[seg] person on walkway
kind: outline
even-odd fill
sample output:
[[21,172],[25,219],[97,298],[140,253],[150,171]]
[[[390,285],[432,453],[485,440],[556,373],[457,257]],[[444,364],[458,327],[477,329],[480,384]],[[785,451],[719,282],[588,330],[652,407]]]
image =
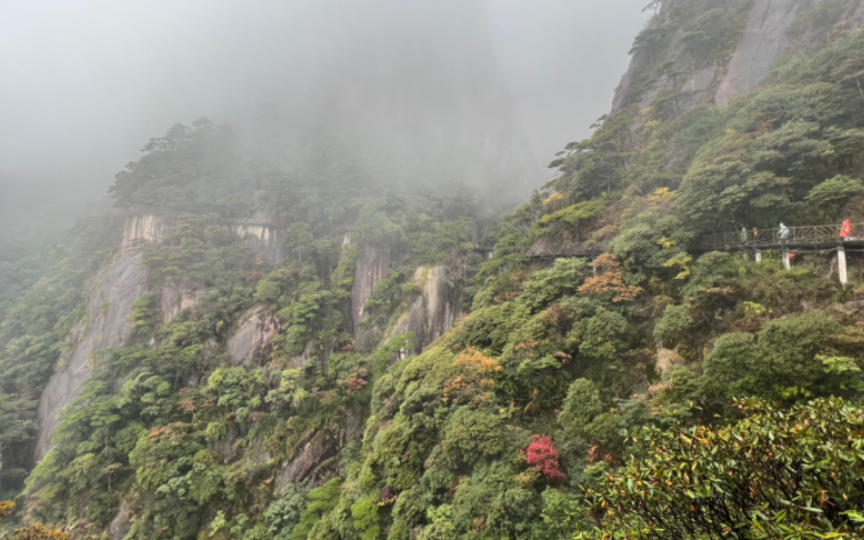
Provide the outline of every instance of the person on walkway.
[[843,221],[840,231],[840,236],[844,242],[851,240],[852,230],[853,232],[852,226],[850,220],[847,219]]
[[747,231],[745,227],[742,227],[740,234],[740,243],[745,245],[748,241],[748,235]]
[[789,237],[790,231],[788,227],[783,223],[781,221],[779,228],[779,235],[781,240],[784,241],[788,239]]
[[755,226],[753,229],[753,238],[754,244],[758,239],[759,232],[758,230]]

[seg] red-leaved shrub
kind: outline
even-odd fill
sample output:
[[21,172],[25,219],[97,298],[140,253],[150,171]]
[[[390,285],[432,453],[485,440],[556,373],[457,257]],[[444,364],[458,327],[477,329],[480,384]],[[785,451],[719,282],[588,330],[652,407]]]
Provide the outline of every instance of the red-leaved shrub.
[[348,395],[352,395],[357,392],[363,389],[368,383],[367,381],[359,377],[353,376],[347,380],[348,392],[347,390]]
[[539,470],[544,477],[550,481],[560,480],[566,476],[560,469],[559,456],[553,445],[550,437],[539,435],[532,435],[531,442],[525,453],[528,465],[532,466]]

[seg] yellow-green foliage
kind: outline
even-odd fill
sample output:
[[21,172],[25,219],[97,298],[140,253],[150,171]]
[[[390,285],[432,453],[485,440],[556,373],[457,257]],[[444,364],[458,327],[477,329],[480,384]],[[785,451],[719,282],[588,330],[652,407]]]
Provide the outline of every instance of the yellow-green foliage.
[[582,202],[543,216],[535,226],[535,234],[542,235],[555,231],[572,232],[577,240],[580,239],[582,227],[590,226],[590,220],[599,216],[607,209],[608,201],[604,198]]
[[723,538],[735,530],[749,538],[855,538],[860,535],[864,497],[858,480],[864,460],[857,442],[864,426],[864,414],[861,409],[836,398],[797,406],[788,411],[757,401],[748,401],[740,406],[745,418],[728,426],[714,428],[705,426],[669,431],[651,429],[635,434],[634,458],[624,467],[603,479],[602,486],[588,490],[587,501],[599,518],[600,529],[578,538],[602,538],[619,537],[653,539],[676,537]]

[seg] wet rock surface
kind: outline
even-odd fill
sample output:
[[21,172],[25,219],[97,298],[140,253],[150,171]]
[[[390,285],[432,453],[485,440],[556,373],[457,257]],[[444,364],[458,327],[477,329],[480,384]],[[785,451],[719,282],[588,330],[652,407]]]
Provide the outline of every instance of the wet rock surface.
[[248,313],[240,322],[237,330],[228,342],[227,349],[233,366],[237,366],[242,364],[255,365],[270,354],[270,340],[280,331],[281,327],[278,318],[271,314],[263,307],[257,307]]
[[361,255],[356,264],[352,296],[352,308],[355,324],[365,317],[364,306],[371,296],[376,284],[387,276],[390,270],[391,260],[391,250],[389,246],[367,246],[362,247]]
[[198,305],[200,295],[203,291],[197,291],[187,288],[180,287],[172,285],[167,285],[163,287],[160,297],[160,305],[163,317],[163,322],[167,323],[174,319],[182,309],[191,309]]
[[390,271],[392,256],[390,246],[372,246],[366,245],[361,248],[360,256],[356,263],[353,287],[351,297],[351,312],[355,341],[360,350],[367,350],[374,345],[376,335],[380,338],[380,331],[376,332],[376,329],[364,328],[362,323],[367,319],[364,307],[370,298],[377,283],[386,278]]
[[123,244],[124,251],[132,248],[142,241],[158,243],[164,239],[167,229],[165,222],[162,218],[153,214],[139,214],[128,217],[124,225]]
[[298,450],[292,458],[283,465],[276,478],[274,486],[277,492],[285,488],[288,484],[308,481],[310,486],[314,486],[320,484],[326,472],[321,469],[326,468],[327,461],[337,455],[341,447],[341,440],[340,433],[333,429],[326,428],[316,432]]
[[251,223],[235,225],[234,230],[237,235],[244,240],[251,251],[257,255],[263,255],[272,263],[280,263],[284,257],[281,245],[281,236],[279,230],[272,225],[249,222]]
[[129,339],[132,323],[128,316],[132,313],[132,306],[147,290],[147,274],[141,263],[141,253],[124,252],[98,278],[92,294],[86,317],[73,332],[72,343],[62,357],[66,362],[66,366],[54,375],[42,394],[38,411],[39,431],[35,454],[36,462],[40,461],[49,450],[49,439],[58,425],[60,410],[79,396],[92,371],[94,355],[102,349],[124,346]]
[[715,102],[719,105],[726,105],[735,98],[756,88],[787,52],[790,42],[788,31],[801,9],[808,5],[807,0],[756,0],[746,27],[744,35],[730,61],[728,69],[715,94]]
[[[633,104],[636,98],[639,110],[649,109],[659,97],[669,93],[677,93],[675,106],[680,114],[703,103],[714,103],[721,106],[727,105],[736,98],[755,90],[788,53],[793,44],[792,29],[797,18],[818,3],[811,0],[755,0],[742,37],[731,56],[714,64],[697,68],[684,43],[682,30],[678,29],[671,35],[661,62],[673,66],[675,72],[689,73],[683,80],[677,75],[662,74],[640,95],[633,95],[643,74],[658,62],[649,48],[638,48],[634,53],[629,67],[615,92],[612,113],[618,112]],[[864,1],[852,0],[832,31],[849,31],[864,27]],[[652,20],[646,31],[660,31],[669,21],[669,13],[681,0],[670,0],[663,3],[659,16]],[[643,123],[639,116],[628,127],[632,143],[638,136],[638,129]]]
[[421,288],[421,293],[415,300],[407,314],[402,317],[391,332],[391,337],[396,337],[410,332],[414,334],[414,352],[419,353],[423,347],[431,343],[445,334],[453,325],[461,312],[461,304],[462,292],[455,284],[446,268],[442,266],[420,267],[415,271],[414,282]]
[[120,507],[117,514],[110,524],[108,531],[110,540],[123,540],[131,529],[131,523],[128,512],[128,509],[124,502]]

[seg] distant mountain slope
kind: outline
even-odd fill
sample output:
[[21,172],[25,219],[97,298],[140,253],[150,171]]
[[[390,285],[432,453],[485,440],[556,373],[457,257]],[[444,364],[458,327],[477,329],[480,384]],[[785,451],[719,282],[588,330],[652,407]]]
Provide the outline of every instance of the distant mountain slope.
[[537,163],[531,151],[492,47],[481,1],[460,2],[458,11],[449,3],[400,4],[387,2],[386,16],[368,21],[368,10],[359,5],[347,5],[340,18],[351,23],[333,28],[350,46],[334,52],[310,86],[302,111],[281,111],[280,104],[272,101],[266,115],[260,115],[258,121],[267,126],[267,140],[257,143],[266,148],[271,141],[291,141],[301,146],[311,138],[319,138],[328,144],[348,144],[372,163],[384,183],[441,195],[467,185],[477,190],[487,206],[513,205],[528,196],[536,184]]

